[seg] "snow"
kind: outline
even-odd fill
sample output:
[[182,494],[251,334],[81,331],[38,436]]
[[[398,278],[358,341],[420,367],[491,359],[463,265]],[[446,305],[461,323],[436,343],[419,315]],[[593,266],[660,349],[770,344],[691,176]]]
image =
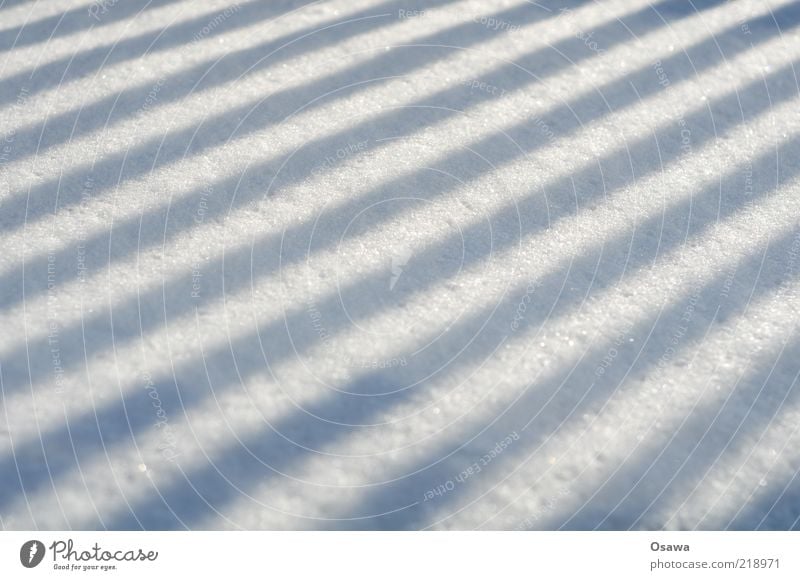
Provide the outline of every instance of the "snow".
[[800,412],[795,389],[800,373],[800,220],[800,97],[794,65],[800,55],[800,7],[788,0],[695,1],[345,0],[91,2],[52,0],[0,4],[0,233],[4,250],[0,262],[0,526],[7,529],[783,529],[800,528]]

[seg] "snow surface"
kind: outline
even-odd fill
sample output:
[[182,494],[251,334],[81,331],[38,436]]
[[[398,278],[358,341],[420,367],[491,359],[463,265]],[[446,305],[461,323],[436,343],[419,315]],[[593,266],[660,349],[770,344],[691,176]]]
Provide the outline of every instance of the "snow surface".
[[784,529],[800,527],[800,279],[800,96],[794,65],[800,55],[800,4],[786,0],[603,1],[441,0],[243,0],[7,1],[0,6],[0,233],[3,250],[0,260],[0,526],[6,529],[421,529]]

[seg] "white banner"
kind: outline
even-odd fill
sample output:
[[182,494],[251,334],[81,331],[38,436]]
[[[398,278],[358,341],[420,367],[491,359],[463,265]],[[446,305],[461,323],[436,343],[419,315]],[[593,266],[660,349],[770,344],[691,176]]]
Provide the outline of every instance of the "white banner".
[[177,575],[198,574],[201,579],[226,574],[231,578],[260,577],[274,578],[416,579],[525,578],[595,577],[620,579],[663,578],[800,578],[797,557],[800,535],[782,532],[4,532],[0,534],[0,578],[173,578]]

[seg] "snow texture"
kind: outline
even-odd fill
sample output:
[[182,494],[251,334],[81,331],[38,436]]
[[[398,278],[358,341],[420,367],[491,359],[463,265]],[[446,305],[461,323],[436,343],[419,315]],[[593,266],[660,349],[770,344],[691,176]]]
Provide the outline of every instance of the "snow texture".
[[0,5],[0,389],[0,528],[24,529],[800,529],[800,99],[795,64],[800,56],[800,4],[786,0],[327,0],[95,0],[7,0]]

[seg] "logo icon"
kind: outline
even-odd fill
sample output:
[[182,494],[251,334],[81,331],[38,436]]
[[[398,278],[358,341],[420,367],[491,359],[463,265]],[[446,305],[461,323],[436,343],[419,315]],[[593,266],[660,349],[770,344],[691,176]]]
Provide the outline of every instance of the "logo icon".
[[403,246],[396,249],[391,257],[391,278],[389,284],[389,290],[392,291],[397,283],[413,253],[410,247]]
[[43,543],[37,540],[29,540],[23,544],[20,550],[20,560],[23,566],[27,568],[33,568],[40,564],[45,555],[45,547]]

